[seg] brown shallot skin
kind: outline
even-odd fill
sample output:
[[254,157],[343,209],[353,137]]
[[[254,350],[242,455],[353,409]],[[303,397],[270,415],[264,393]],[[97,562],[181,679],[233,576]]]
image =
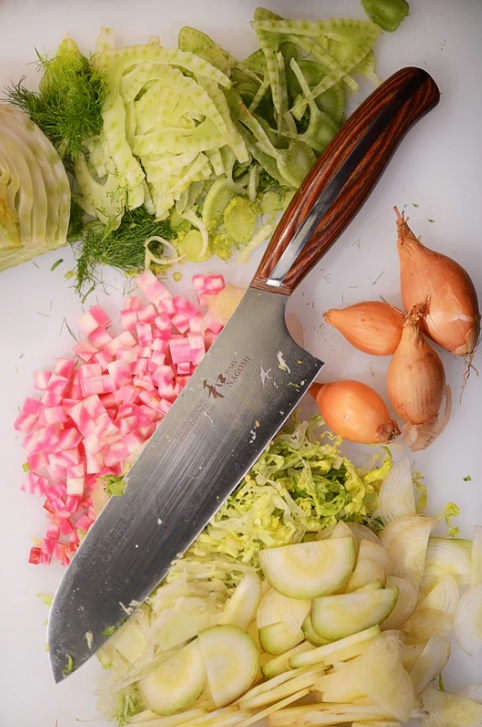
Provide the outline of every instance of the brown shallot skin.
[[316,400],[320,413],[326,424],[336,434],[349,441],[365,444],[386,444],[391,442],[399,436],[400,430],[396,422],[392,420],[385,404],[378,394],[368,386],[360,382],[352,380],[345,380],[326,384],[313,384],[308,391]]
[[445,386],[445,372],[441,359],[435,351],[426,341],[420,330],[420,321],[426,311],[427,303],[422,303],[414,306],[404,323],[401,341],[390,363],[387,378],[387,388],[389,397],[393,407],[398,415],[406,422],[413,424],[423,424],[439,413],[443,402]]
[[457,263],[449,257],[429,249],[422,244],[413,233],[407,224],[408,220],[394,208],[397,215],[398,241],[398,248],[400,263],[402,301],[405,310],[409,311],[422,300],[429,298],[429,306],[421,326],[423,331],[438,344],[458,356],[466,356],[472,354],[476,349],[480,334],[480,315],[476,290],[468,273]]
[[380,301],[365,301],[347,307],[343,309],[330,309],[324,313],[324,321],[334,326],[355,348],[369,354],[380,356],[393,355],[401,339],[404,314],[396,307]]

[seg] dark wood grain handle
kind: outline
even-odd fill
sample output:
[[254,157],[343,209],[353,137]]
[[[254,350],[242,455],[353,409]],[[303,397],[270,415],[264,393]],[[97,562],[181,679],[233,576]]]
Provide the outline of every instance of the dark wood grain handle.
[[407,67],[397,72],[375,90],[349,118],[310,171],[285,212],[271,240],[251,284],[252,287],[290,295],[303,278],[336,240],[359,210],[376,184],[401,140],[413,124],[438,103],[440,95],[438,87],[428,73],[419,68]]

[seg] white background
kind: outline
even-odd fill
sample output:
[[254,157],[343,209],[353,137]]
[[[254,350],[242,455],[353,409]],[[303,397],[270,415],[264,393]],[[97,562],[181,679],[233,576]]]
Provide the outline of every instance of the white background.
[[[320,379],[357,378],[375,387],[384,398],[387,358],[373,359],[356,351],[322,321],[323,310],[383,296],[392,303],[400,305],[395,222],[391,207],[408,205],[415,234],[422,235],[425,244],[455,258],[470,271],[478,290],[482,291],[481,223],[482,97],[480,93],[482,6],[481,0],[420,0],[412,3],[412,13],[395,35],[384,34],[377,44],[378,70],[383,79],[404,65],[418,65],[428,70],[440,85],[442,96],[439,106],[410,131],[371,198],[336,245],[299,288],[290,304],[305,326],[305,347],[327,362]],[[0,359],[2,390],[0,413],[0,584],[0,727],[74,727],[79,721],[91,723],[96,719],[92,683],[97,667],[94,661],[55,687],[44,650],[46,607],[34,597],[38,591],[52,592],[62,573],[61,567],[28,566],[29,537],[43,537],[45,521],[40,501],[21,492],[23,453],[12,424],[25,396],[33,396],[32,370],[51,366],[56,356],[69,355],[73,341],[62,322],[65,318],[73,329],[83,306],[64,274],[73,267],[71,250],[64,249],[0,274]],[[35,84],[34,51],[54,50],[67,30],[85,52],[92,48],[101,25],[116,27],[120,44],[144,42],[149,34],[159,34],[164,45],[174,45],[179,28],[186,23],[206,31],[236,56],[243,57],[256,49],[256,38],[249,24],[257,3],[253,0],[151,0],[53,1],[3,0],[0,4],[0,89],[25,74]],[[440,513],[448,499],[461,505],[459,522],[464,537],[471,537],[473,524],[482,522],[481,434],[482,424],[482,380],[472,376],[461,407],[457,402],[463,363],[444,352],[448,379],[453,388],[455,407],[449,427],[427,452],[416,454],[416,464],[430,488],[430,511]],[[365,17],[357,0],[317,0],[300,2],[266,0],[266,6],[288,17]],[[472,660],[455,648],[445,675],[447,688],[482,680],[482,658]],[[122,298],[123,276],[104,270],[105,292],[100,291],[86,302],[100,302],[115,319]],[[197,269],[223,273],[228,281],[247,285],[254,271],[257,260],[243,267],[212,260]],[[178,290],[189,289],[190,272],[185,267]],[[49,269],[58,258],[65,260],[53,273]]]

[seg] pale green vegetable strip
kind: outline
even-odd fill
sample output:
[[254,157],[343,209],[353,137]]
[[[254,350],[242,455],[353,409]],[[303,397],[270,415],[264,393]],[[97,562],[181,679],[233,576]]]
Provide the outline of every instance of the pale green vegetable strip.
[[104,122],[103,129],[108,146],[108,153],[117,168],[120,185],[125,180],[129,186],[129,208],[131,209],[142,204],[143,194],[135,198],[133,194],[139,186],[142,192],[142,182],[144,174],[139,163],[134,157],[126,137],[126,112],[123,100],[121,95],[117,95],[106,107],[102,114]]
[[227,96],[230,107],[237,119],[251,131],[257,140],[257,144],[262,151],[278,160],[281,158],[279,151],[274,147],[262,125],[255,117],[250,114],[246,106],[237,92],[233,91],[229,91]]
[[174,129],[167,128],[144,135],[135,137],[133,149],[135,155],[142,157],[153,153],[157,154],[168,152],[174,153],[193,152],[200,152],[219,147],[224,143],[224,139],[211,119],[207,118],[195,128],[187,129],[178,128]]
[[219,149],[215,149],[207,151],[207,157],[208,157],[214,172],[217,176],[223,176],[224,172],[223,160]]
[[[321,48],[319,44],[307,37],[292,35],[288,35],[285,39],[296,44],[301,48],[305,50],[317,61],[326,68],[328,72],[339,70],[339,66],[333,58]],[[352,77],[346,74],[342,79],[345,84],[353,94],[358,91],[358,85]]]
[[117,176],[114,174],[109,174],[105,184],[101,184],[94,179],[90,172],[84,155],[80,155],[75,163],[75,176],[81,191],[82,195],[79,201],[84,210],[89,214],[96,217],[105,224],[109,223],[118,226],[124,211],[125,203],[125,189],[119,187]]
[[255,202],[257,193],[257,189],[259,181],[259,167],[260,166],[256,165],[250,169],[249,175],[248,190],[247,188],[249,200],[252,202]]
[[95,53],[98,54],[106,50],[113,50],[115,46],[115,30],[112,28],[102,27],[96,43]]
[[[272,91],[273,103],[278,118],[282,113],[281,100],[279,90],[279,69],[276,57],[280,41],[281,41],[281,36],[272,32],[271,24],[276,21],[282,21],[281,17],[265,9],[261,8],[257,8],[254,15],[254,21],[253,26],[255,30],[266,61],[266,69]],[[270,32],[266,32],[266,28],[262,27],[263,23],[269,26]],[[269,20],[263,20],[263,18],[269,18]]]
[[237,129],[231,116],[227,100],[224,94],[212,80],[207,78],[199,78],[198,81],[205,89],[211,98],[225,122],[227,130],[227,142],[233,151],[239,163],[247,162],[249,158],[246,146]]
[[193,211],[188,211],[181,215],[181,216],[188,221],[195,227],[199,230],[202,236],[203,242],[203,247],[201,251],[200,256],[201,257],[205,254],[208,248],[209,244],[209,237],[206,225],[204,223]]
[[167,156],[156,159],[152,156],[145,156],[142,160],[145,171],[150,181],[169,181],[173,176],[183,172],[186,168],[194,162],[198,155],[197,153],[187,152],[188,153],[179,154],[175,156]]
[[373,50],[370,50],[363,60],[358,63],[357,66],[353,69],[353,73],[358,73],[366,78],[378,86],[382,83],[382,79],[377,75],[376,70],[376,60],[375,55]]
[[261,84],[248,109],[251,114],[253,114],[262,100],[270,86],[270,82],[268,77],[266,77]]
[[208,157],[204,154],[200,153],[185,173],[184,176],[171,187],[171,192],[173,193],[180,192],[187,188],[192,181],[201,173],[204,168],[208,168],[208,173],[210,173]]

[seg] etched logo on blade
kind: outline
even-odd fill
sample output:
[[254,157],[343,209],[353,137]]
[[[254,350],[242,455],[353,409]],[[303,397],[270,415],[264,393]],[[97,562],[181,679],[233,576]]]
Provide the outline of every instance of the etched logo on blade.
[[246,356],[240,361],[235,358],[223,372],[219,374],[214,383],[209,383],[206,378],[203,382],[203,388],[208,390],[208,398],[224,398],[224,387],[233,387],[237,381],[252,360],[250,356]]

